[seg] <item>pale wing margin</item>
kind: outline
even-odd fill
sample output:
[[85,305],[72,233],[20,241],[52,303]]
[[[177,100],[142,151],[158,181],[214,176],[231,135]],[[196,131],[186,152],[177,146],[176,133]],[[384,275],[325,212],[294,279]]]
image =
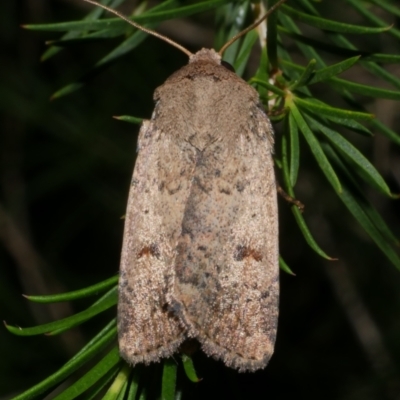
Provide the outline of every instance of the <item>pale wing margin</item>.
[[277,327],[279,290],[277,196],[272,155],[272,128],[264,112],[255,105],[251,111],[255,117],[248,127],[238,127],[238,133],[226,141],[214,143],[205,150],[197,163],[191,191],[185,213],[182,236],[180,242],[177,260],[177,287],[175,291],[180,303],[184,304],[183,317],[191,327],[191,335],[197,337],[208,355],[222,359],[226,365],[242,370],[254,370],[265,367],[273,353]]
[[120,353],[127,362],[133,365],[139,362],[148,363],[173,354],[186,336],[185,331],[166,303],[175,278],[174,263],[177,235],[180,235],[185,202],[188,194],[188,175],[191,171],[189,156],[176,145],[173,134],[165,134],[156,128],[154,121],[144,121],[139,134],[139,151],[132,179],[127,207],[120,269],[118,315],[118,326]]

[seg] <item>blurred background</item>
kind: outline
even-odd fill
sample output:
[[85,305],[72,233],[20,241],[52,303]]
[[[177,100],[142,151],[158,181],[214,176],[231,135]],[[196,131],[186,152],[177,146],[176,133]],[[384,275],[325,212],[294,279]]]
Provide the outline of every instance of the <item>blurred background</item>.
[[[137,126],[117,121],[111,116],[127,114],[149,119],[153,106],[152,93],[171,73],[187,62],[185,55],[156,39],[149,38],[133,52],[91,78],[83,88],[70,95],[50,102],[53,92],[77,79],[118,43],[119,39],[72,45],[44,63],[39,60],[46,48],[45,41],[60,37],[57,33],[39,33],[21,29],[20,24],[57,22],[81,19],[92,7],[78,0],[8,0],[0,3],[0,317],[8,323],[25,327],[52,321],[82,310],[90,304],[92,299],[53,305],[30,304],[20,294],[50,294],[79,289],[117,274],[126,201],[136,152]],[[307,147],[303,143],[300,174],[296,194],[306,207],[304,216],[315,238],[324,250],[338,261],[326,261],[314,253],[305,242],[286,203],[280,200],[280,252],[296,275],[281,274],[281,310],[276,351],[268,367],[254,374],[237,374],[198,354],[199,375],[204,379],[189,388],[192,398],[210,397],[210,390],[220,398],[317,399],[400,399],[400,274],[356,223],[327,184]],[[9,399],[53,373],[81,348],[116,312],[111,311],[57,337],[17,337],[0,328],[0,399]],[[380,135],[368,138],[349,133],[349,137],[372,162],[387,181],[393,192],[400,193],[400,167],[399,148]],[[187,20],[162,25],[160,30],[191,49],[213,46],[213,17],[212,13]],[[400,232],[399,203],[365,187],[368,197],[399,237]],[[397,132],[400,121],[399,104],[393,101],[363,99],[365,107]],[[357,38],[359,47],[380,52],[399,53],[399,45],[386,35]],[[349,22],[362,23],[358,16],[344,12],[345,2],[326,5],[325,15]],[[357,69],[346,72],[346,78],[383,87],[389,87]],[[316,87],[316,95],[334,106],[336,97],[323,87]],[[399,66],[389,64],[388,70],[400,77]],[[390,23],[397,22],[391,17],[385,16]],[[278,141],[281,126],[276,126]]]

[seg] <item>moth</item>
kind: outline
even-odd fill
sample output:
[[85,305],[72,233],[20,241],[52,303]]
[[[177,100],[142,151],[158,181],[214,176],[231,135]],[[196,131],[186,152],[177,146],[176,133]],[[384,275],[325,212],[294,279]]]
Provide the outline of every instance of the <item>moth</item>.
[[[90,0],[84,0],[104,8],[126,20],[133,25],[167,41],[189,55],[189,63],[170,76],[154,93],[155,108],[151,119],[144,121],[139,132],[138,153],[130,189],[126,213],[119,279],[118,324],[120,354],[131,365],[154,362],[174,354],[187,338],[196,338],[206,354],[240,371],[254,371],[266,366],[273,353],[277,329],[279,290],[278,216],[276,183],[272,156],[274,140],[272,127],[255,89],[221,63],[221,55],[228,45],[261,22],[267,15],[227,43],[221,50],[203,49],[193,54],[171,40],[139,26],[117,12]],[[281,4],[281,0],[269,12]]]

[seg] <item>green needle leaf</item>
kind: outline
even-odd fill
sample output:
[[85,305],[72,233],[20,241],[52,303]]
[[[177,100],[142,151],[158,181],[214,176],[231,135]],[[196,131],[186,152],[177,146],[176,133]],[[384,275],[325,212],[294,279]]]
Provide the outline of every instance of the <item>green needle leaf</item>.
[[292,102],[288,102],[288,106],[293,114],[294,119],[300,130],[303,134],[322,171],[337,193],[341,194],[341,185],[339,180],[336,174],[324,153],[318,141],[304,119],[294,103]]
[[[221,5],[229,2],[231,0],[208,0],[196,4],[163,11],[155,12],[152,9],[138,16],[131,17],[132,20],[142,25],[149,23],[161,22],[162,21],[174,18],[183,18],[198,13],[211,10]],[[127,22],[117,18],[111,18],[109,19],[105,19],[93,21],[76,21],[51,24],[46,24],[24,25],[23,27],[26,29],[38,31],[84,31],[110,29],[119,29],[122,27],[127,26]]]
[[314,73],[316,68],[316,60],[312,59],[304,70],[302,74],[299,79],[296,79],[288,88],[288,89],[293,91],[294,90],[298,87],[304,86],[308,84],[311,79],[311,77]]
[[20,336],[30,336],[44,333],[53,335],[60,332],[57,331],[68,329],[81,323],[117,304],[117,286],[107,293],[93,305],[84,311],[58,321],[53,322],[29,328],[19,328],[7,325],[5,326],[10,332]]
[[388,197],[397,198],[397,196],[392,194],[389,188],[383,178],[371,163],[364,157],[360,151],[356,148],[342,136],[338,133],[324,125],[312,117],[306,116],[306,119],[310,122],[310,126],[315,130],[318,130],[337,148],[354,164],[361,173],[361,176],[370,184]]
[[361,84],[354,82],[335,77],[330,79],[329,83],[338,86],[351,92],[375,98],[382,98],[396,100],[400,100],[400,91],[376,88],[368,85]]
[[355,132],[369,137],[373,136],[372,132],[367,128],[366,127],[355,120],[352,119],[335,117],[330,116],[328,119],[336,124],[341,125]]
[[329,256],[320,248],[310,232],[302,215],[298,207],[294,205],[291,208],[297,223],[303,235],[303,236],[310,247],[318,254],[322,257],[328,260],[336,260],[336,259]]
[[245,37],[239,51],[234,63],[234,68],[238,76],[242,76],[247,65],[248,60],[252,49],[258,38],[257,32],[253,30],[248,33]]
[[[41,61],[45,61],[50,58],[57,54],[58,52],[62,50],[62,47],[57,46],[52,43],[51,47],[45,51],[41,58]],[[74,31],[69,31],[59,40],[55,42],[66,42],[75,40],[79,40],[83,36],[80,36],[80,32]],[[103,9],[99,7],[95,7],[84,19],[89,21],[96,20],[104,13]],[[99,3],[109,6],[113,8],[117,7],[123,0],[116,0],[112,2],[109,0],[103,0]]]
[[291,275],[295,276],[295,275],[292,271],[288,265],[280,255],[279,259],[279,263],[280,269],[281,269],[285,272]]
[[276,94],[283,97],[285,96],[285,91],[266,81],[256,78],[252,78],[251,80],[250,78],[249,84],[253,84],[254,83],[262,86],[263,87]]
[[200,381],[195,370],[192,358],[185,354],[183,354],[181,358],[182,358],[183,367],[187,377],[188,377],[190,381],[195,382],[195,383]]
[[[33,399],[55,386],[73,373],[93,357],[97,355],[116,338],[117,332],[115,321],[113,321],[94,338],[95,343],[83,352],[76,356],[56,372],[38,384],[34,386],[18,396],[14,397],[14,400],[28,400]],[[109,328],[111,324],[112,328]]]
[[50,100],[55,100],[61,97],[65,96],[74,92],[78,90],[83,87],[84,84],[81,82],[74,82],[76,83],[69,84],[65,86],[51,95]]
[[[340,35],[343,39],[339,40],[339,41],[343,47],[331,44],[308,37],[288,29],[280,26],[278,31],[292,38],[297,42],[310,46],[315,50],[319,50],[344,57],[361,57],[361,61],[372,61],[384,63],[400,63],[400,56],[396,54],[389,54],[373,53],[355,48],[354,46],[346,46],[342,40],[347,40],[341,35],[335,34],[335,39],[337,39]],[[286,59],[281,61],[287,61]],[[333,34],[330,35],[332,38]]]
[[[268,70],[268,66],[267,51],[265,46],[261,48],[261,53],[259,66],[257,71],[254,77],[252,78],[257,79],[261,81],[266,81],[268,82],[269,77]],[[260,85],[256,88],[259,94],[261,99],[266,99],[269,97],[269,93],[268,89]],[[248,81],[251,85],[252,80]]]
[[[329,260],[333,260],[333,258],[329,257],[317,244],[308,228],[299,208],[295,204],[291,208],[297,223],[306,241],[311,248],[318,254],[322,257]],[[294,193],[293,189],[290,184],[289,169],[288,165],[287,148],[287,143],[286,136],[282,136],[282,158],[283,174],[287,191],[290,196],[294,197]]]
[[129,389],[127,395],[126,400],[136,400],[136,395],[138,391],[139,385],[140,375],[140,369],[138,368],[134,368],[131,375],[132,375],[129,382]]
[[306,111],[312,112],[318,115],[324,115],[328,117],[336,117],[350,119],[352,118],[357,119],[366,120],[368,121],[373,119],[374,115],[366,113],[337,108],[331,107],[321,102],[310,99],[303,99],[295,96],[294,100],[300,107]]
[[127,28],[122,26],[120,29],[106,29],[93,32],[86,34],[82,34],[75,38],[66,38],[67,35],[64,35],[60,40],[55,40],[47,41],[46,44],[51,45],[59,46],[60,49],[69,46],[79,44],[86,42],[90,42],[97,41],[100,39],[110,39],[115,38],[122,35],[126,32]]
[[358,51],[355,49],[350,49],[343,47],[338,46],[322,41],[318,40],[314,38],[310,38],[293,30],[283,26],[279,26],[279,32],[292,38],[297,42],[310,46],[316,50],[320,50],[346,58],[346,57],[361,56],[369,56],[373,53],[362,51]]
[[[380,63],[391,63],[398,64],[400,61],[400,55],[394,54],[386,54],[374,53],[372,54],[366,55],[362,55],[362,57],[361,61],[365,61],[368,62],[370,61]],[[384,70],[385,72],[389,74],[388,72]]]
[[[278,58],[277,54],[278,42],[278,36],[277,32],[278,30],[277,26],[278,22],[278,16],[279,10],[269,16],[267,22],[268,29],[267,42],[267,53],[269,62],[272,70],[278,70]],[[270,7],[274,6],[278,0],[268,0],[268,6]]]
[[400,145],[400,135],[396,132],[391,129],[380,121],[376,119],[372,121],[372,125],[374,129],[381,133],[392,141],[398,145]]
[[70,386],[64,391],[53,399],[56,400],[68,400],[73,399],[88,389],[113,368],[117,368],[117,367],[122,361],[119,355],[119,350],[116,345],[108,354],[81,378],[76,382]]
[[31,301],[41,303],[53,303],[58,302],[69,301],[83,298],[98,294],[108,289],[112,286],[116,285],[118,281],[118,275],[104,281],[80,290],[55,295],[39,296],[24,295],[24,297]]
[[177,369],[177,364],[173,358],[169,358],[164,361],[162,380],[162,391],[161,400],[175,400],[176,381]]
[[[379,18],[376,14],[369,11],[365,4],[362,2],[351,0],[347,0],[347,3],[354,7],[360,14],[364,16],[367,20],[375,25],[383,27],[387,26],[386,22]],[[387,33],[393,36],[397,39],[400,39],[400,31],[394,27],[390,27],[392,28]]]
[[86,353],[90,351],[95,346],[97,346],[98,342],[100,342],[102,338],[112,331],[114,332],[116,329],[116,318],[114,318],[97,334],[77,353],[64,365],[69,365],[70,363],[74,363],[76,359],[78,359]]
[[360,56],[356,56],[324,68],[322,68],[315,72],[315,73],[308,83],[309,84],[313,84],[318,82],[325,81],[335,76],[340,74],[353,66],[360,58]]
[[298,11],[293,8],[286,5],[282,5],[281,10],[283,13],[312,26],[325,30],[344,33],[363,34],[374,34],[384,32],[389,30],[390,26],[383,27],[377,28],[348,24],[322,18],[318,16],[312,16],[308,14]]
[[[114,368],[109,371],[87,390],[86,390],[85,394],[79,397],[82,400],[97,400],[100,398],[99,395],[101,393],[103,394],[105,391],[110,385],[116,377],[118,370],[118,368]],[[118,400],[124,400],[119,398],[118,398]]]
[[128,122],[134,124],[140,124],[143,122],[143,118],[135,117],[133,116],[124,115],[120,116],[116,116],[112,117],[114,118],[121,121]]
[[294,118],[290,112],[289,115],[289,122],[290,144],[290,159],[289,168],[290,186],[293,187],[296,185],[298,174],[300,159],[300,151],[299,142],[298,127]]
[[131,368],[125,363],[119,372],[114,381],[104,396],[102,400],[113,400],[118,398],[122,391],[122,398],[128,385],[128,379],[131,372]]

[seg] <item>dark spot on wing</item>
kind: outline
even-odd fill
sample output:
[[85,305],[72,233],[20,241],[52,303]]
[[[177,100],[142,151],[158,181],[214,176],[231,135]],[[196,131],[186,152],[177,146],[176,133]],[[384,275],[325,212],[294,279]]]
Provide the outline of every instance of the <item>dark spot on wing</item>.
[[245,181],[237,181],[236,186],[236,190],[237,188],[238,192],[243,192],[246,186],[247,186],[247,182]]
[[262,292],[261,295],[261,299],[265,299],[269,297],[270,295],[270,294],[269,290]]
[[137,255],[137,259],[139,259],[145,256],[152,256],[157,258],[158,260],[160,257],[160,252],[157,244],[152,243],[150,246],[146,246],[141,249],[138,253]]
[[176,316],[180,315],[182,311],[182,304],[177,301],[173,299],[172,301],[171,299],[171,304],[167,304],[166,307],[168,311],[169,312]]
[[252,258],[256,261],[258,262],[262,260],[262,256],[260,252],[250,247],[246,246],[238,245],[234,254],[234,257],[235,261],[242,261],[246,258]]
[[227,195],[231,195],[231,191],[228,189],[224,188],[220,188],[220,193],[223,193]]

